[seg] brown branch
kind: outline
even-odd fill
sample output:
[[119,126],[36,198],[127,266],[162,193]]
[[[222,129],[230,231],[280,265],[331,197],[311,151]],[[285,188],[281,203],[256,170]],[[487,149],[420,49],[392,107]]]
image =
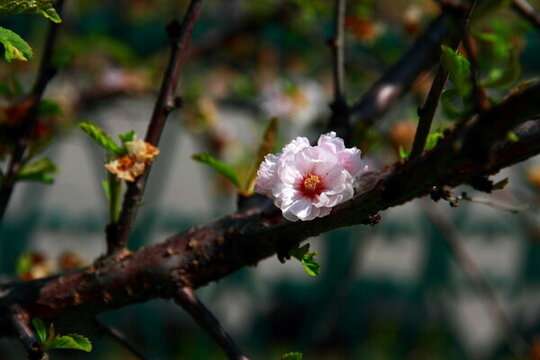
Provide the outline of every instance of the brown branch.
[[[192,0],[187,10],[181,26],[175,20],[167,26],[167,30],[171,44],[171,52],[168,65],[163,78],[160,90],[146,134],[145,141],[155,146],[158,145],[166,120],[171,111],[179,106],[179,100],[174,96],[180,77],[187,51],[188,44],[194,27],[200,15],[204,0]],[[125,249],[133,226],[151,168],[149,167],[145,173],[134,182],[128,185],[118,222],[109,224],[107,228],[107,255],[119,253]]]
[[111,337],[130,352],[137,358],[141,360],[151,360],[143,353],[136,347],[127,339],[126,335],[119,330],[113,327],[106,325],[99,320],[95,318],[92,321],[92,325],[100,332],[105,334]]
[[[45,90],[49,82],[56,74],[57,70],[52,64],[52,56],[59,28],[61,24],[50,22],[45,44],[41,61],[35,82],[31,91],[27,96],[24,101],[29,104],[28,111],[21,124],[16,140],[12,155],[4,178],[1,184],[0,191],[0,224],[12,194],[18,172],[19,172],[24,164],[23,157],[28,146],[32,130],[38,118],[38,109]],[[64,0],[58,0],[55,6],[57,13],[61,16],[63,7]]]
[[7,318],[13,327],[23,345],[27,349],[28,355],[28,359],[33,360],[39,360],[48,359],[47,355],[41,350],[39,341],[37,338],[35,333],[30,326],[30,318],[27,312],[22,309],[18,304],[13,304],[10,308]]
[[328,122],[327,130],[334,130],[340,137],[344,139],[345,143],[349,143],[351,134],[350,113],[350,109],[347,103],[345,94],[344,53],[344,30],[345,22],[346,0],[334,0],[334,35],[328,42],[332,52],[334,96],[333,101],[330,106],[332,110],[331,116]]
[[[396,164],[380,171],[368,173],[361,177],[360,190],[354,198],[335,207],[328,216],[305,222],[287,222],[276,209],[251,208],[245,212],[235,213],[171,237],[165,241],[103,264],[99,267],[93,266],[49,278],[26,282],[13,282],[0,287],[0,309],[17,303],[32,316],[54,320],[56,324],[70,323],[130,304],[156,298],[176,298],[180,289],[188,287],[194,289],[220,279],[240,268],[254,264],[276,253],[279,246],[293,246],[310,237],[334,229],[363,223],[365,219],[381,211],[429,194],[432,187],[442,185],[455,186],[496,173],[501,169],[540,153],[540,122],[535,120],[516,127],[540,111],[540,82],[518,93],[514,94],[468,123],[460,123],[456,129],[447,133],[436,148],[411,161]],[[504,139],[510,128],[520,140],[513,142]],[[4,328],[0,319],[0,332]]]
[[437,62],[440,51],[440,44],[448,35],[450,31],[448,24],[449,16],[444,13],[433,21],[421,36],[419,36],[411,48],[390,68],[385,73],[364,95],[355,102],[351,109],[350,118],[360,121],[365,128],[369,127],[388,110],[391,105],[408,89],[416,77],[424,70],[429,68]]
[[494,291],[464,247],[462,246],[462,242],[456,230],[449,221],[439,214],[437,210],[432,206],[428,207],[426,203],[421,202],[425,214],[436,228],[448,247],[453,257],[472,285],[483,304],[487,312],[492,318],[503,336],[510,350],[519,358],[523,357],[527,352],[528,344],[514,326],[506,313],[499,303]]
[[512,0],[511,4],[513,9],[515,10],[522,16],[530,22],[540,31],[540,14],[525,0]]
[[234,341],[215,317],[204,305],[198,298],[193,290],[187,286],[179,289],[175,300],[185,311],[189,313],[199,326],[205,330],[222,348],[226,353],[229,359],[234,360],[249,360],[238,347]]

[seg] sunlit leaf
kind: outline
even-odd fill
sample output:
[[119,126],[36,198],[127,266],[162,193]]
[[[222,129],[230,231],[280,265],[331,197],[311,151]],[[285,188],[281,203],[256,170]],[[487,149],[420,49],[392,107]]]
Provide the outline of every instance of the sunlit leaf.
[[438,141],[444,137],[444,134],[441,132],[435,132],[429,134],[426,140],[425,149],[427,151],[428,151],[432,149],[437,145]]
[[32,320],[32,324],[41,342],[41,343],[45,343],[47,339],[47,331],[44,323],[41,319],[37,318],[33,318]]
[[7,61],[10,62],[13,60],[29,61],[32,58],[33,54],[32,50],[28,43],[17,34],[11,30],[1,27],[0,28],[0,43],[2,43],[4,47],[4,56]]
[[506,137],[508,141],[513,142],[518,142],[519,140],[518,136],[513,132],[509,131]]
[[471,66],[469,61],[463,56],[459,54],[448,46],[442,45],[441,62],[443,66],[449,74],[450,79],[454,84],[458,90],[459,94],[464,98],[469,96],[472,90],[471,77]]
[[193,154],[191,158],[196,161],[206,165],[217,171],[217,172],[225,177],[229,180],[238,188],[240,188],[240,183],[236,174],[234,170],[230,166],[219,160],[210,154],[206,153],[201,153],[197,154]]
[[505,68],[496,68],[491,70],[487,78],[483,83],[484,86],[490,88],[497,88],[502,89],[510,87],[519,77],[521,73],[521,65],[519,61],[519,57],[515,51],[511,51],[508,60],[508,66]]
[[39,14],[47,18],[56,23],[60,23],[62,21],[59,15],[56,11],[53,6],[54,0],[4,0],[0,2],[0,15],[30,14]]
[[62,336],[57,336],[50,340],[46,345],[44,350],[55,349],[73,349],[88,352],[92,351],[92,345],[89,339],[84,336],[77,334],[69,334]]
[[79,127],[88,135],[100,146],[108,152],[112,154],[122,154],[124,151],[123,147],[118,146],[106,132],[97,125],[87,121],[79,122]]
[[281,360],[303,360],[303,354],[299,352],[290,352],[281,356]]

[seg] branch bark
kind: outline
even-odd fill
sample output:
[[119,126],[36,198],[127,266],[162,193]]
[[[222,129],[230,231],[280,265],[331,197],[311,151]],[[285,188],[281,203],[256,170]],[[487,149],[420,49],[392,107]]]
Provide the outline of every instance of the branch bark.
[[[328,216],[307,222],[287,222],[276,209],[262,206],[226,216],[201,226],[173,236],[161,243],[153,245],[112,261],[44,279],[27,282],[15,282],[0,286],[0,309],[18,304],[31,316],[54,320],[56,324],[78,322],[102,312],[154,298],[176,298],[180,289],[187,288],[195,289],[217,280],[246,265],[254,265],[261,260],[276,253],[279,246],[293,246],[308,238],[333,229],[363,223],[366,218],[386,209],[428,194],[433,186],[455,186],[496,173],[501,169],[540,153],[540,123],[536,120],[527,122],[518,128],[514,128],[540,112],[540,82],[513,95],[472,121],[460,124],[446,135],[433,150],[405,163],[397,163],[382,170],[369,173],[361,178],[360,190],[352,200],[336,206]],[[510,129],[520,138],[517,142],[503,140]]]
[[[181,25],[174,21],[167,26],[167,30],[171,44],[171,52],[168,65],[163,78],[159,94],[155,104],[151,120],[148,126],[145,141],[157,147],[165,125],[166,120],[171,111],[178,107],[180,102],[174,95],[178,84],[186,55],[188,44],[194,27],[200,15],[204,0],[192,0],[187,10]],[[151,167],[149,167],[145,173],[134,182],[129,184],[125,195],[121,213],[118,222],[109,224],[107,228],[107,255],[115,254],[125,250],[142,198]]]

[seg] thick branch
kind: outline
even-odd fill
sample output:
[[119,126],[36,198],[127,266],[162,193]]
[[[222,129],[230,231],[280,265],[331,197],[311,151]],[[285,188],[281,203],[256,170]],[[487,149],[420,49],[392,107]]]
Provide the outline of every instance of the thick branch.
[[[52,56],[60,24],[51,22],[49,28],[37,77],[31,92],[27,97],[25,101],[29,104],[28,111],[20,127],[11,158],[3,181],[0,188],[0,224],[2,220],[13,191],[16,176],[23,166],[23,156],[28,146],[32,130],[38,118],[38,109],[44,92],[49,82],[56,73],[56,69],[52,64]],[[61,16],[64,0],[58,0],[55,7]]]
[[[201,12],[204,0],[192,0],[180,26],[175,20],[168,25],[167,29],[171,43],[171,52],[168,65],[163,78],[160,90],[146,134],[145,141],[157,147],[169,113],[179,105],[179,101],[174,97],[186,56],[188,44],[193,30]],[[121,213],[118,222],[109,225],[107,229],[107,255],[119,252],[127,246],[128,238],[131,232],[144,191],[151,168],[148,168],[146,172],[134,182],[129,184],[125,195]]]
[[[328,216],[305,222],[287,222],[276,209],[264,210],[252,208],[244,212],[233,214],[171,237],[164,242],[145,248],[97,268],[93,266],[55,277],[28,282],[16,282],[0,287],[0,309],[18,303],[30,314],[45,319],[54,319],[56,323],[79,321],[105,311],[157,297],[175,298],[179,290],[186,287],[194,289],[217,280],[246,265],[252,265],[276,253],[279,244],[293,246],[310,237],[336,228],[358,224],[378,212],[428,194],[433,186],[445,185],[454,186],[496,173],[501,169],[540,153],[540,123],[535,120],[513,129],[540,111],[540,83],[536,84],[519,93],[511,96],[470,123],[462,123],[445,137],[436,148],[411,161],[396,164],[380,171],[368,173],[361,178],[360,191],[353,199],[335,207]],[[520,141],[500,141],[511,128]]]

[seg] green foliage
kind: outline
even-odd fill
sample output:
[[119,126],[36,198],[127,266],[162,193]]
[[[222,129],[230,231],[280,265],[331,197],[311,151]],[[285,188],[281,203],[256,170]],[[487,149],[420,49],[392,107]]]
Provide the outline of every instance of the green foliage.
[[303,354],[299,352],[290,352],[281,356],[281,360],[303,360]]
[[134,130],[132,130],[124,134],[119,134],[118,136],[121,141],[122,144],[132,141],[135,139],[135,134]]
[[102,129],[98,126],[92,123],[87,121],[79,122],[79,127],[89,136],[100,146],[106,150],[109,154],[114,155],[120,155],[125,153],[125,149],[117,145],[107,133],[106,131]]
[[59,15],[56,11],[53,6],[53,0],[4,0],[0,2],[0,16],[4,15],[27,14],[39,14],[47,18],[56,23],[60,23],[62,21]]
[[448,46],[442,45],[441,62],[444,68],[449,74],[450,79],[457,89],[461,97],[466,98],[471,94],[472,88],[470,76],[471,76],[471,66],[469,61],[463,56],[459,54]]
[[58,169],[51,159],[47,158],[43,158],[32,162],[24,166],[19,172],[16,177],[16,181],[34,181],[46,183],[50,184],[54,182],[53,174],[58,172]]
[[237,188],[240,188],[240,182],[233,168],[208,153],[200,153],[192,155],[192,159],[198,162],[206,165],[213,169],[233,183]]
[[67,335],[54,337],[51,341],[47,343],[46,350],[53,349],[73,349],[88,352],[92,351],[92,345],[88,338],[84,336],[77,334],[69,334]]
[[311,244],[307,243],[301,247],[297,247],[289,251],[289,255],[295,258],[300,261],[308,275],[315,277],[320,274],[320,265],[314,257],[318,254],[316,251],[312,252],[309,252],[310,245]]
[[32,50],[28,43],[17,34],[14,32],[6,28],[0,27],[0,41],[3,45],[5,50],[4,55],[6,61],[10,62],[13,60],[29,61],[32,58],[33,54]]
[[47,340],[47,331],[44,323],[41,319],[37,318],[33,318],[32,321],[32,325],[33,325],[36,332],[41,343],[45,343]]
[[506,137],[508,141],[513,142],[518,142],[519,140],[518,136],[513,132],[509,131]]
[[441,132],[435,132],[429,134],[426,140],[425,149],[425,151],[428,151],[432,149],[437,145],[438,141],[444,137],[444,134]]
[[519,57],[515,51],[511,51],[508,59],[508,63],[507,67],[503,68],[497,67],[491,70],[488,75],[487,79],[483,82],[483,86],[490,88],[495,88],[504,89],[510,87],[518,79],[521,72],[521,65],[519,61]]
[[22,253],[17,259],[15,267],[15,273],[20,277],[29,272],[34,265],[34,257],[29,253]]
[[102,181],[102,185],[109,203],[109,207],[110,219],[112,223],[116,223],[119,218],[120,213],[121,209],[121,198],[122,182],[118,181],[115,175],[111,173],[108,173],[108,178]]
[[92,350],[92,344],[87,337],[77,334],[60,335],[56,334],[52,322],[47,333],[46,327],[43,321],[37,318],[32,319],[32,324],[41,343],[41,347],[44,352],[53,349],[71,349],[89,352]]
[[45,99],[40,102],[38,111],[40,116],[59,116],[63,115],[63,112],[61,107],[57,102],[53,100]]

